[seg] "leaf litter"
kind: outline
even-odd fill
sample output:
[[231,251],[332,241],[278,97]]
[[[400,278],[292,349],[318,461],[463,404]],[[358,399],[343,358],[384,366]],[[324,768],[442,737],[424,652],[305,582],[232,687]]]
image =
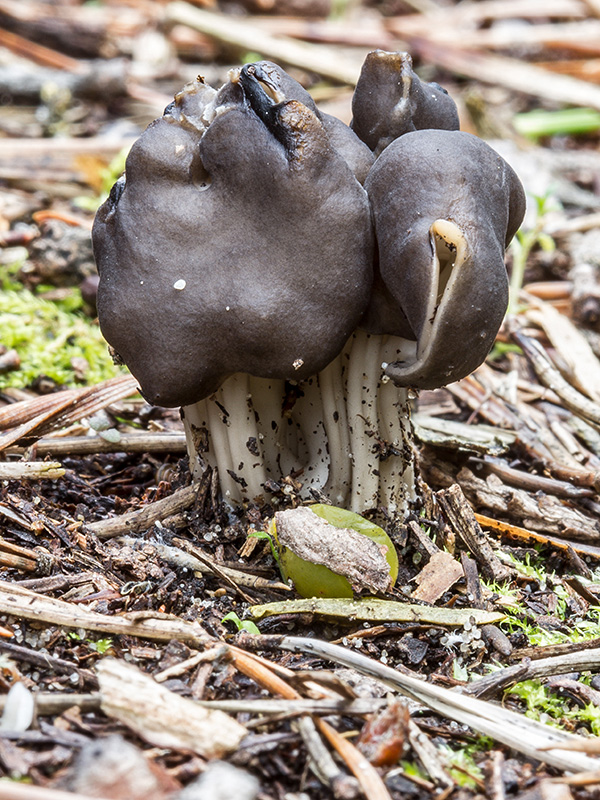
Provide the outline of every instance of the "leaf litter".
[[[0,536],[0,689],[5,712],[0,737],[0,796],[27,798],[217,797],[209,783],[216,755],[231,796],[271,798],[388,797],[507,796],[589,796],[600,779],[597,743],[600,629],[600,419],[599,194],[598,101],[598,4],[564,0],[544,5],[525,2],[336,4],[329,16],[307,21],[290,0],[284,16],[252,15],[269,4],[249,3],[250,13],[235,20],[213,2],[111,5],[69,4],[69,14],[50,14],[47,4],[2,2],[3,94],[12,99],[0,124],[0,304]],[[462,100],[464,128],[496,140],[536,199],[508,261],[523,267],[522,285],[488,362],[471,377],[415,400],[423,502],[406,523],[380,517],[400,556],[396,586],[374,598],[298,600],[282,582],[265,532],[274,511],[296,504],[294,479],[273,488],[272,502],[236,517],[224,510],[209,473],[192,485],[187,470],[183,431],[176,411],[148,407],[136,394],[135,380],[117,375],[94,320],[94,291],[85,233],[122,153],[186,81],[200,72],[217,85],[228,72],[231,46],[277,60],[281,54],[325,106],[348,109],[349,90],[368,48],[409,49],[422,69]],[[392,762],[365,758],[378,736],[396,744]],[[218,711],[228,723],[194,735],[193,720]],[[559,120],[561,102],[582,108],[585,126]],[[136,780],[100,780],[117,768]],[[251,613],[261,634],[243,631]],[[15,713],[14,688],[26,691]],[[523,150],[522,131],[533,137]]]

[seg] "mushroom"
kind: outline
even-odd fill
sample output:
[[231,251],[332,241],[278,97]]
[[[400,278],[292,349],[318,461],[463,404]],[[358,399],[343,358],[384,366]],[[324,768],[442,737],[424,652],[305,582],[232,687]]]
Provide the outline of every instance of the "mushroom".
[[371,333],[394,334],[407,339],[403,356],[386,366],[385,372],[397,385],[432,389],[463,378],[481,364],[492,346],[506,310],[508,299],[508,282],[503,253],[524,217],[525,197],[521,183],[510,166],[482,140],[463,131],[425,130],[408,133],[393,142],[378,158],[365,183],[373,213],[380,260],[369,307],[360,324]]
[[414,73],[412,58],[408,53],[376,50],[367,55],[353,96],[352,108],[353,112],[352,128],[361,140],[378,156],[393,140],[410,131],[428,129],[458,130],[460,126],[456,105],[445,89],[436,83],[425,83]]
[[[297,383],[319,373],[338,356],[362,315],[372,282],[373,244],[368,196],[340,154],[333,148],[317,114],[296,99],[273,102],[259,82],[237,75],[217,93],[197,80],[179,93],[162,118],[152,123],[132,148],[126,164],[126,178],[119,181],[96,217],[92,236],[99,273],[98,315],[105,338],[139,381],[143,395],[153,404],[182,406],[193,452],[219,469],[222,488],[231,501],[259,496],[267,476],[279,477],[317,462],[315,427],[323,424],[313,419],[310,386],[299,389]],[[295,405],[296,419],[284,418],[284,403]]]
[[[504,243],[513,235],[522,213],[522,191],[512,170],[486,145],[465,133],[429,130],[408,132],[381,121],[376,146],[401,132],[371,166],[363,189],[360,182],[374,157],[347,126],[321,113],[297,82],[270,61],[243,66],[218,92],[198,80],[184,88],[132,148],[125,173],[96,217],[92,238],[100,276],[97,311],[105,337],[139,381],[143,395],[154,404],[181,406],[193,472],[216,468],[224,498],[232,504],[263,499],[274,481],[298,478],[305,497],[312,488],[357,513],[383,504],[392,514],[403,512],[414,495],[413,450],[408,410],[409,388],[446,384],[483,361],[504,309],[506,276],[502,260]],[[410,127],[433,116],[422,109],[429,101],[404,60],[403,75],[410,85],[394,107],[410,106],[411,121],[397,114]],[[379,260],[374,269],[373,223],[378,240]],[[394,62],[389,53],[370,61]],[[477,341],[465,342],[465,331]]]

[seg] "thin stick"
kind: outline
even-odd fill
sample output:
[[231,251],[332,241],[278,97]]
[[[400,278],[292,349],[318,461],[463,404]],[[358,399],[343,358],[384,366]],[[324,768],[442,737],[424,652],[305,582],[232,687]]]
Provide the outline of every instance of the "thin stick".
[[0,614],[6,614],[19,618],[61,626],[122,635],[136,636],[153,640],[166,641],[177,639],[196,646],[206,643],[209,637],[198,623],[152,612],[145,618],[135,614],[109,616],[88,610],[80,606],[64,601],[47,597],[27,590],[14,583],[0,581]]
[[534,339],[526,335],[513,324],[510,336],[520,345],[531,363],[541,383],[556,393],[570,410],[575,414],[600,425],[600,405],[594,402],[583,395],[567,382],[553,365],[541,345]]
[[7,30],[0,30],[0,44],[20,56],[28,59],[42,66],[69,71],[80,74],[87,70],[81,62],[62,53],[39,44]]
[[[224,579],[230,579],[237,585],[264,591],[279,591],[288,592],[292,591],[290,586],[280,581],[268,579],[217,563],[203,551],[184,540],[177,538],[173,538],[173,546],[157,543],[152,544],[158,557],[170,564],[180,568],[184,567],[197,573],[204,574],[208,572],[215,574],[222,575]],[[126,543],[135,546],[139,542],[125,538]],[[213,571],[213,563],[219,568]]]
[[[479,732],[488,735],[528,756],[566,770],[577,771],[598,769],[600,760],[579,754],[570,753],[560,748],[563,743],[581,741],[581,738],[560,730],[554,729],[496,705],[450,691],[444,688],[399,672],[359,653],[320,640],[285,636],[275,637],[251,637],[252,646],[264,645],[267,641],[279,648],[293,652],[302,652],[331,660],[370,676],[436,711],[445,716],[467,725]],[[547,744],[556,748],[546,752],[539,749]]]
[[[39,716],[51,716],[62,713],[68,709],[73,707],[77,707],[83,712],[87,712],[99,710],[100,706],[100,693],[94,693],[81,694],[69,693],[39,693],[35,692],[35,713]],[[0,697],[0,712],[5,708],[7,694]]]
[[59,462],[46,462],[40,461],[28,462],[4,462],[0,463],[0,480],[24,480],[57,479],[65,476],[65,470]]
[[[101,436],[68,436],[57,438],[47,437],[40,439],[36,442],[35,448],[37,456],[47,456],[82,455],[117,452],[136,453],[184,453],[186,449],[186,441],[184,432],[172,432],[149,432],[129,434],[121,434],[119,440],[114,442],[105,439]],[[27,448],[21,447],[12,447],[7,449],[7,454],[24,452]]]
[[[479,697],[488,694],[494,687],[503,688],[510,684],[531,679],[548,677],[554,675],[591,670],[596,670],[600,656],[600,649],[596,648],[548,658],[541,658],[537,660],[532,660],[528,663],[522,663],[503,668],[465,687],[464,692],[472,696]],[[565,749],[578,749],[571,747],[567,747],[564,743],[559,746]]]
[[581,80],[550,72],[544,69],[511,58],[486,54],[482,52],[457,48],[444,43],[431,41],[424,38],[409,37],[411,50],[427,61],[438,65],[464,76],[475,78],[480,81],[494,85],[500,85],[515,91],[571,105],[585,106],[600,110],[600,88]]
[[[214,700],[198,701],[204,706],[232,713],[246,712],[254,714],[316,714],[328,716],[335,715],[350,716],[354,715],[361,716],[374,713],[388,705],[388,700],[384,698],[369,698],[351,700],[341,699],[306,699],[292,700],[276,698],[253,699],[243,698],[236,700]],[[158,680],[156,674],[153,679]]]
[[87,524],[84,529],[93,533],[101,539],[107,539],[122,535],[140,532],[149,528],[155,523],[188,509],[194,502],[198,494],[199,484],[194,484],[178,490],[168,497],[158,501],[151,503],[140,509],[126,513],[118,517],[102,520]]
[[251,604],[255,601],[243,591],[237,583],[229,570],[225,570],[213,559],[208,556],[200,549],[182,540],[177,540],[177,543],[196,558],[209,570],[237,592],[238,592],[243,599]]

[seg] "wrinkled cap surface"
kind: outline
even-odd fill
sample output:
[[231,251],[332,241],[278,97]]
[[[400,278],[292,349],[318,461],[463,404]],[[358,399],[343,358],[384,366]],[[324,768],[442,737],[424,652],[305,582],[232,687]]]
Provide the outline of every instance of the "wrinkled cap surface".
[[186,87],[134,145],[127,160],[125,181],[119,181],[97,215],[92,236],[99,271],[98,312],[104,336],[132,371],[149,403],[170,406],[191,404],[211,394],[231,374],[242,370],[258,377],[301,379],[324,368],[340,351],[364,310],[372,282],[372,235],[368,197],[339,153],[332,147],[316,113],[297,100],[251,104],[239,81],[226,84],[218,93],[198,81]]
[[354,94],[352,106],[353,116],[351,127],[360,138],[378,155],[395,139],[410,131],[428,129],[458,130],[460,126],[456,105],[446,91],[436,83],[422,82],[413,70],[412,59],[408,53],[377,50],[367,54]]
[[433,389],[466,376],[482,363],[492,346],[508,303],[508,283],[503,251],[521,223],[525,208],[524,191],[514,171],[489,145],[469,133],[429,130],[408,133],[392,143],[378,158],[365,183],[372,206],[379,252],[379,265],[369,308],[360,325],[372,333],[389,333],[416,340],[416,355],[405,362],[390,363],[385,372],[399,385]]
[[359,182],[363,183],[374,160],[373,154],[365,143],[341,120],[320,110],[309,93],[303,86],[278,65],[268,60],[244,65],[241,71],[242,75],[261,84],[268,96],[279,102],[284,98],[298,100],[315,114],[321,122],[328,136],[332,147],[337,150],[348,164]]

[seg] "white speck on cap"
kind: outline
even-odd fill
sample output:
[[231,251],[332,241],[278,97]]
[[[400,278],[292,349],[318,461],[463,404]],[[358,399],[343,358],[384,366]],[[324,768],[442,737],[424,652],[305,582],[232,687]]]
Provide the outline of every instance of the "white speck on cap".
[[183,290],[186,286],[186,281],[183,279],[179,279],[173,284],[173,288],[179,291]]
[[303,365],[304,364],[304,360],[300,358],[298,358],[293,361],[292,365],[296,371],[297,370],[300,369]]

